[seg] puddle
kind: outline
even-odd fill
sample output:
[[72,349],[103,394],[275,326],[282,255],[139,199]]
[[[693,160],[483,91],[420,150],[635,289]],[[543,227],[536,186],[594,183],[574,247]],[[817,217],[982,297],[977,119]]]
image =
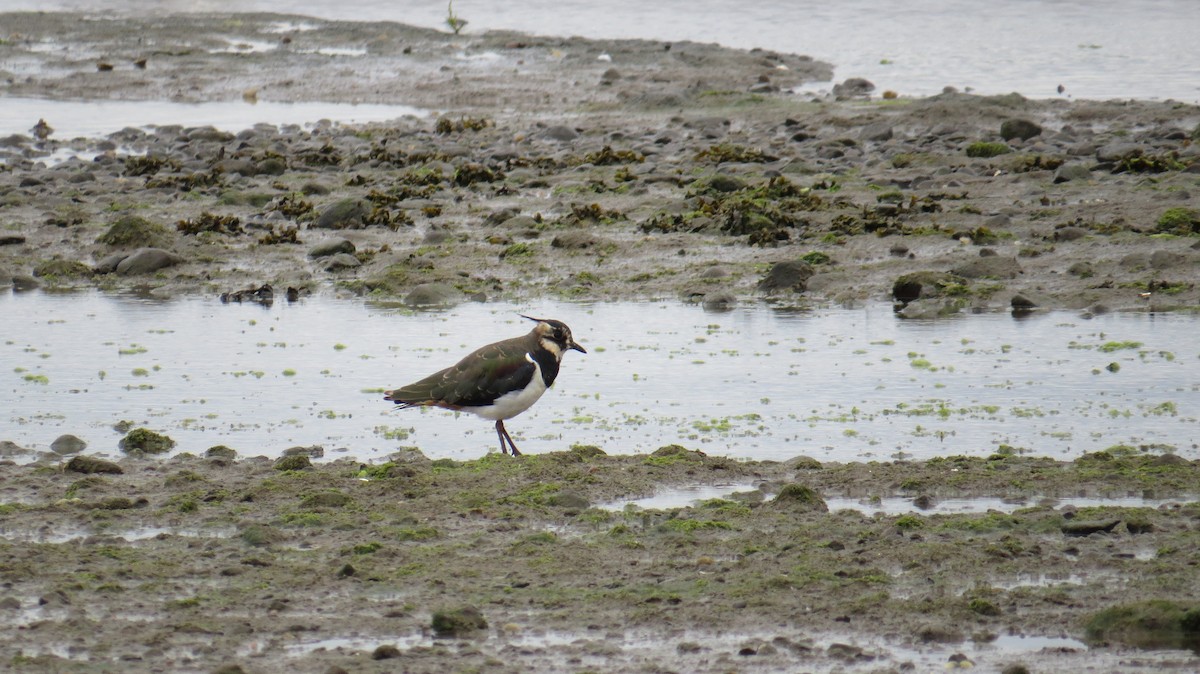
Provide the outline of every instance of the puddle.
[[1048,649],[1066,649],[1082,651],[1088,650],[1087,644],[1077,639],[1062,637],[1030,636],[1024,635],[1003,635],[992,641],[986,642],[975,642],[975,647],[977,652],[999,651],[1008,654],[1033,653]]
[[1032,498],[1015,500],[994,497],[954,498],[939,500],[924,506],[918,506],[911,497],[896,497],[865,499],[838,497],[825,498],[830,511],[843,510],[855,510],[870,515],[878,513],[893,515],[908,513],[931,514],[966,514],[993,511],[1011,513],[1021,509],[1044,505],[1056,508],[1071,506],[1078,508],[1093,507],[1141,508],[1157,508],[1166,504],[1187,502],[1192,499],[1150,499],[1139,497]]
[[[432,458],[469,459],[497,449],[491,424],[472,415],[431,409],[399,410],[381,401],[381,390],[444,367],[487,341],[523,334],[530,326],[518,313],[555,317],[566,321],[589,353],[568,355],[553,391],[507,426],[523,452],[563,451],[574,443],[594,444],[611,453],[649,453],[671,442],[716,455],[779,461],[805,454],[821,461],[919,460],[954,454],[986,456],[1004,444],[1023,452],[1067,460],[1122,443],[1199,458],[1193,432],[1200,413],[1200,387],[1195,376],[1197,315],[1111,314],[1086,321],[1069,314],[1048,314],[1017,320],[1004,313],[933,322],[907,322],[896,318],[887,304],[806,312],[749,304],[721,314],[674,302],[581,304],[542,300],[528,304],[470,303],[436,313],[315,295],[296,303],[222,304],[215,298],[146,299],[84,291],[76,293],[0,293],[0,386],[13,392],[0,412],[0,439],[40,452],[64,432],[88,441],[88,453],[118,456],[116,420],[166,433],[178,442],[175,452],[201,454],[214,444],[272,457],[287,447],[321,445],[329,458],[379,461],[402,446],[416,446]],[[946,499],[928,512],[1011,510],[1036,503]],[[898,496],[874,503],[835,498],[830,506],[873,512],[909,512],[912,502]],[[1153,507],[1161,502],[1133,499],[1104,503]],[[1121,362],[1119,376],[1103,369],[1109,362]]]
[[[1003,590],[1011,590],[1021,588],[1042,588],[1066,585],[1081,585],[1091,582],[1098,582],[1097,577],[1086,578],[1078,574],[1070,573],[1033,573],[1029,574],[1021,574],[1015,577],[991,581],[986,584],[990,587]],[[1116,581],[1118,576],[1105,576],[1104,582],[1109,583]]]
[[[1186,503],[1194,499],[1151,499],[1140,497],[1089,497],[1067,498],[1036,497],[1013,499],[994,497],[950,498],[917,505],[912,497],[869,498],[825,497],[830,511],[855,510],[870,515],[874,514],[895,515],[907,513],[931,514],[966,514],[996,511],[1007,513],[1040,505],[1055,508],[1070,506],[1077,508],[1093,507],[1156,508],[1169,504]],[[620,499],[596,507],[606,510],[617,511],[628,509],[661,510],[690,507],[709,499],[727,498],[734,493],[758,491],[757,483],[741,483],[706,485],[688,485],[661,490],[649,497]],[[1138,558],[1144,560],[1143,554],[1153,555],[1153,551],[1141,551]],[[768,500],[773,496],[767,493],[764,498]]]
[[691,485],[661,491],[652,496],[634,499],[622,499],[597,506],[601,509],[615,511],[628,509],[647,510],[666,510],[693,506],[703,501],[711,499],[726,498],[732,494],[739,492],[755,491],[756,487],[754,483],[739,483],[737,484]]
[[[1002,635],[990,641],[913,647],[877,638],[861,638],[851,635],[798,635],[783,628],[773,633],[751,634],[677,629],[669,632],[645,630],[569,632],[560,631],[522,630],[515,625],[509,630],[492,630],[472,639],[437,640],[420,632],[389,635],[356,634],[312,639],[299,638],[289,643],[251,641],[237,649],[239,658],[280,650],[292,657],[301,657],[317,651],[369,652],[382,645],[392,645],[402,651],[416,647],[439,647],[453,650],[466,648],[496,654],[512,654],[519,661],[532,657],[570,662],[574,666],[652,661],[670,651],[678,668],[699,670],[714,658],[730,656],[758,656],[760,665],[796,663],[803,661],[805,671],[860,671],[859,664],[871,672],[888,665],[923,671],[940,671],[953,656],[965,655],[980,667],[994,666],[1011,657],[1053,651],[1060,653],[1088,652],[1086,643],[1069,637],[1021,635]],[[843,654],[858,652],[862,655],[845,658]]]
[[237,534],[234,529],[205,529],[162,527],[138,527],[130,529],[98,530],[88,530],[76,528],[55,528],[47,526],[36,530],[12,528],[0,525],[0,539],[16,542],[59,544],[81,541],[89,538],[122,539],[128,542],[135,542],[154,538],[163,534],[191,538],[229,538]]
[[162,101],[68,101],[9,97],[0,106],[0,137],[15,134],[29,135],[32,127],[41,119],[45,119],[54,130],[51,140],[61,141],[82,137],[94,138],[106,136],[127,127],[141,128],[167,124],[189,127],[208,126],[235,133],[262,123],[274,125],[310,125],[322,120],[343,124],[356,124],[387,121],[411,115],[424,118],[429,112],[408,106],[398,105],[314,102],[286,103],[263,101],[252,103],[241,100],[198,103],[181,103]]

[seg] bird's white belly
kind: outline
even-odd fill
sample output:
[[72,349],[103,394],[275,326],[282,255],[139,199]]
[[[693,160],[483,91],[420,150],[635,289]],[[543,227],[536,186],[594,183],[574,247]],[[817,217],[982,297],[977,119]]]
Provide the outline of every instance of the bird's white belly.
[[482,417],[492,420],[500,420],[512,418],[531,407],[547,390],[540,367],[530,359],[536,369],[530,382],[524,389],[510,392],[496,399],[491,405],[469,408],[465,408]]

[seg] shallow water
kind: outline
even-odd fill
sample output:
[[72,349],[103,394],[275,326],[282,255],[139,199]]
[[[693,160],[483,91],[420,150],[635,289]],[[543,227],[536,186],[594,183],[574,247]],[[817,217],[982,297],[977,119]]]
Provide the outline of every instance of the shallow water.
[[804,454],[825,462],[990,454],[1001,448],[1067,460],[1121,443],[1200,458],[1194,436],[1200,409],[1199,345],[1194,338],[1200,318],[1181,314],[1109,314],[1089,320],[1063,313],[1016,319],[1007,314],[983,314],[933,322],[898,320],[886,304],[808,312],[751,304],[720,314],[673,302],[580,304],[540,300],[525,305],[469,303],[446,311],[415,313],[405,308],[317,296],[272,306],[222,304],[214,298],[144,299],[86,293],[0,293],[0,388],[8,404],[0,412],[0,438],[40,451],[65,432],[89,442],[88,453],[117,454],[120,420],[166,433],[179,442],[175,451],[198,453],[215,444],[229,445],[244,455],[274,455],[291,446],[323,445],[329,458],[380,459],[402,446],[417,446],[430,457],[473,458],[497,449],[491,422],[437,409],[399,410],[381,400],[381,392],[447,366],[483,343],[524,333],[530,326],[518,313],[563,319],[590,353],[569,352],[556,385],[534,408],[506,424],[520,448],[531,453],[563,450],[576,443],[595,444],[612,453],[649,452],[669,443],[740,458],[785,459]]
[[[1089,650],[1084,642],[1068,637],[1001,634],[991,641],[974,641],[948,645],[932,645],[915,648],[881,639],[860,639],[845,635],[796,636],[783,643],[779,632],[789,632],[783,628],[776,632],[757,634],[676,630],[669,633],[653,630],[571,632],[550,630],[522,630],[513,625],[510,631],[500,629],[481,633],[473,639],[435,640],[426,634],[362,635],[328,637],[317,639],[300,638],[289,644],[268,644],[258,641],[247,643],[237,653],[243,656],[262,653],[281,647],[289,655],[295,657],[321,650],[370,651],[383,644],[391,644],[403,650],[440,643],[451,649],[458,647],[504,650],[514,648],[537,651],[551,647],[577,647],[570,654],[591,661],[583,664],[612,664],[674,648],[680,644],[692,644],[690,648],[678,651],[679,664],[701,665],[720,653],[737,653],[746,648],[757,650],[770,644],[778,644],[777,650],[786,650],[788,642],[802,644],[802,648],[824,650],[835,644],[853,644],[871,654],[869,671],[878,671],[880,661],[919,664],[918,671],[935,671],[946,663],[950,654],[965,653],[985,664],[993,664],[997,658],[1034,653],[1047,649]],[[812,659],[806,662],[806,671],[861,671],[844,663],[828,670],[828,664]],[[601,651],[589,651],[587,645],[601,642],[606,646]]]
[[29,134],[32,126],[39,119],[50,120],[56,140],[103,137],[127,127],[141,128],[168,124],[186,127],[207,126],[235,133],[259,124],[308,126],[323,120],[344,124],[356,124],[387,121],[410,115],[425,116],[426,112],[409,106],[318,102],[286,103],[273,102],[219,101],[200,103],[183,103],[164,101],[66,101],[29,98],[4,98],[0,104],[0,136],[15,134]]
[[[923,506],[917,505],[912,497],[892,496],[884,498],[866,498],[825,496],[825,501],[830,511],[843,510],[855,510],[869,515],[880,514],[891,516],[907,513],[932,514],[966,514],[993,511],[1009,513],[1043,504],[1055,508],[1069,506],[1077,508],[1097,507],[1154,508],[1173,503],[1187,502],[1192,499],[1157,499],[1138,497],[1023,498],[1014,500],[994,497],[949,498],[937,500]],[[753,482],[709,485],[687,485],[659,491],[650,496],[632,499],[621,499],[597,507],[609,510],[666,510],[693,506],[708,499],[726,499],[735,493],[755,491],[757,487]],[[765,494],[765,498],[771,498],[772,494]]]
[[[836,66],[835,81],[864,76],[883,90],[892,89],[904,95],[934,95],[948,85],[997,95],[1014,91],[1033,97],[1054,97],[1059,84],[1074,98],[1200,99],[1200,41],[1193,36],[1200,21],[1200,5],[1192,0],[1012,0],[913,0],[903,3],[868,0],[770,2],[766,0],[732,3],[709,0],[667,0],[662,2],[558,0],[515,0],[499,3],[476,0],[456,0],[454,14],[468,21],[467,35],[499,28],[545,35],[703,42],[811,55]],[[5,0],[3,9],[40,11],[73,10],[101,13],[278,12],[354,21],[396,21],[445,30],[446,4],[405,0],[363,0],[359,2],[239,0]]]

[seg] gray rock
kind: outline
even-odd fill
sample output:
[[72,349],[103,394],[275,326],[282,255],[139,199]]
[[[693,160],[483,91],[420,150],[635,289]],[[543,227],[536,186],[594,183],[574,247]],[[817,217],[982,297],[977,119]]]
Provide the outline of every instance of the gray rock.
[[836,98],[841,99],[862,97],[866,97],[875,89],[875,85],[871,82],[863,78],[849,78],[841,83],[834,85],[832,92]]
[[1090,169],[1082,164],[1065,164],[1058,167],[1054,172],[1053,179],[1053,183],[1061,183],[1076,180],[1086,180],[1091,177],[1091,173]]
[[23,447],[11,441],[5,440],[0,442],[0,458],[11,458],[26,455],[32,453],[32,450]]
[[112,474],[123,474],[123,470],[118,464],[108,461],[85,455],[80,455],[72,458],[66,465],[65,469],[72,472],[76,472],[86,474],[95,474],[99,473]]
[[859,140],[880,142],[892,139],[894,135],[893,127],[888,122],[877,122],[863,127],[859,134]]
[[1080,261],[1074,263],[1068,267],[1067,272],[1072,275],[1081,278],[1089,278],[1095,275],[1095,269],[1093,263],[1086,261]]
[[250,160],[229,158],[216,163],[213,168],[219,168],[223,173],[231,175],[252,176],[256,175],[258,171],[258,167]]
[[736,298],[733,294],[726,292],[705,294],[701,303],[702,308],[706,311],[713,312],[723,312],[730,311],[735,307],[737,302]]
[[551,242],[551,246],[556,248],[580,250],[594,247],[599,243],[599,239],[586,231],[576,230],[570,230],[557,235],[554,238]]
[[803,292],[806,288],[807,281],[814,275],[815,271],[811,265],[801,260],[791,260],[776,263],[762,280],[758,284],[758,289],[767,293],[783,290],[790,290],[796,292]]
[[255,174],[268,175],[283,175],[287,170],[287,165],[284,159],[276,157],[269,157],[259,162],[254,169]]
[[722,193],[730,193],[745,188],[746,184],[744,180],[739,177],[722,173],[718,173],[700,180],[695,183],[697,187],[710,189]]
[[1096,153],[1097,159],[1103,162],[1115,162],[1135,157],[1141,156],[1144,152],[1144,148],[1140,144],[1127,142],[1118,142],[1105,145],[1099,148]]
[[51,450],[56,453],[62,455],[74,454],[78,453],[87,447],[87,443],[76,436],[69,434],[64,434],[55,439],[51,444]]
[[1001,125],[1000,132],[1001,137],[1006,141],[1016,139],[1027,140],[1041,134],[1043,130],[1038,124],[1026,119],[1017,118],[1013,118],[1004,121]]
[[1010,304],[1013,309],[1024,310],[1034,309],[1041,306],[1040,302],[1035,298],[1028,296],[1023,293],[1018,293],[1013,295],[1010,301]]
[[964,277],[949,272],[939,271],[921,271],[903,275],[896,279],[893,284],[892,295],[898,301],[907,303],[922,299],[941,297],[948,286],[960,286],[968,284]]
[[932,298],[928,299],[922,299],[910,302],[895,313],[898,317],[910,320],[938,318],[958,314],[961,310],[963,302],[957,300],[944,298]]
[[121,253],[115,253],[104,258],[93,267],[93,272],[97,274],[106,274],[115,272],[119,263],[130,255],[122,251]]
[[364,218],[371,211],[368,203],[362,200],[350,198],[341,200],[327,207],[311,227],[325,229],[355,229],[364,227]]
[[150,273],[184,262],[184,258],[168,251],[156,248],[141,248],[122,260],[116,267],[115,272],[122,275],[136,275]]
[[435,228],[437,229],[430,228],[424,235],[422,239],[422,244],[434,244],[434,245],[443,243],[451,238],[451,233],[445,229]]
[[1014,258],[995,256],[991,257],[982,257],[971,261],[954,269],[953,273],[966,278],[984,278],[1007,279],[1014,278],[1021,273],[1021,268]]
[[464,298],[461,292],[449,285],[442,283],[427,283],[415,286],[404,299],[405,305],[412,307],[426,307],[449,306],[461,303]]
[[318,244],[309,250],[308,257],[314,259],[332,256],[341,253],[353,254],[356,250],[355,245],[347,239],[342,238],[326,241]]
[[1158,250],[1151,254],[1149,260],[1149,265],[1155,269],[1166,269],[1183,265],[1189,259],[1185,255],[1171,251],[1163,250]]
[[282,456],[306,456],[312,458],[322,458],[325,454],[325,450],[323,446],[319,445],[314,445],[310,446],[294,446],[286,449],[282,452]]
[[325,267],[325,271],[337,271],[355,268],[361,266],[361,261],[356,257],[348,253],[339,253],[327,259]]
[[40,282],[32,276],[25,274],[13,274],[11,280],[13,288],[17,290],[31,290],[40,287]]
[[574,140],[580,136],[573,128],[562,125],[556,125],[548,128],[541,133],[542,137],[549,140],[553,140],[563,142],[568,142]]
[[1148,267],[1150,258],[1149,254],[1139,251],[1124,255],[1118,262],[1120,267],[1127,270],[1133,270],[1144,269]]
[[1070,226],[1065,226],[1055,230],[1053,235],[1054,241],[1074,241],[1088,236],[1089,231],[1080,227]]

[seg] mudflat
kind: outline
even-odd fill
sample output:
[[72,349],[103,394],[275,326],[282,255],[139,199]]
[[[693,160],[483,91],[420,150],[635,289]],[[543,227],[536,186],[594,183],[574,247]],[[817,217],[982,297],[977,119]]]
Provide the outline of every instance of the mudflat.
[[[830,66],[802,56],[694,44],[552,38],[503,33],[458,36],[395,24],[335,22],[279,15],[102,17],[68,14],[0,14],[0,87],[7,98],[395,103],[430,111],[371,125],[260,126],[237,132],[172,124],[124,129],[104,138],[60,138],[50,117],[0,142],[0,281],[20,291],[89,287],[162,296],[204,293],[254,301],[256,289],[396,298],[415,306],[547,296],[592,300],[675,298],[718,308],[762,301],[816,307],[891,298],[907,319],[983,311],[1194,311],[1196,305],[1200,108],[1176,102],[1039,100],[949,92],[925,99],[893,98],[851,81],[830,98],[788,92],[831,75]],[[1195,671],[1200,620],[1197,588],[1200,464],[1178,455],[1122,445],[1064,462],[1011,452],[917,462],[823,463],[808,459],[752,463],[669,445],[647,456],[570,443],[544,455],[434,461],[407,447],[383,465],[259,456],[253,447],[169,458],[24,455],[0,463],[0,594],[5,666],[16,671],[351,672],[628,672],[929,671],[973,663],[983,672]],[[620,501],[688,485],[731,485],[725,497],[661,509],[621,509]],[[946,499],[1004,499],[1005,507],[939,511]],[[880,504],[900,496],[913,507],[893,513]]]

